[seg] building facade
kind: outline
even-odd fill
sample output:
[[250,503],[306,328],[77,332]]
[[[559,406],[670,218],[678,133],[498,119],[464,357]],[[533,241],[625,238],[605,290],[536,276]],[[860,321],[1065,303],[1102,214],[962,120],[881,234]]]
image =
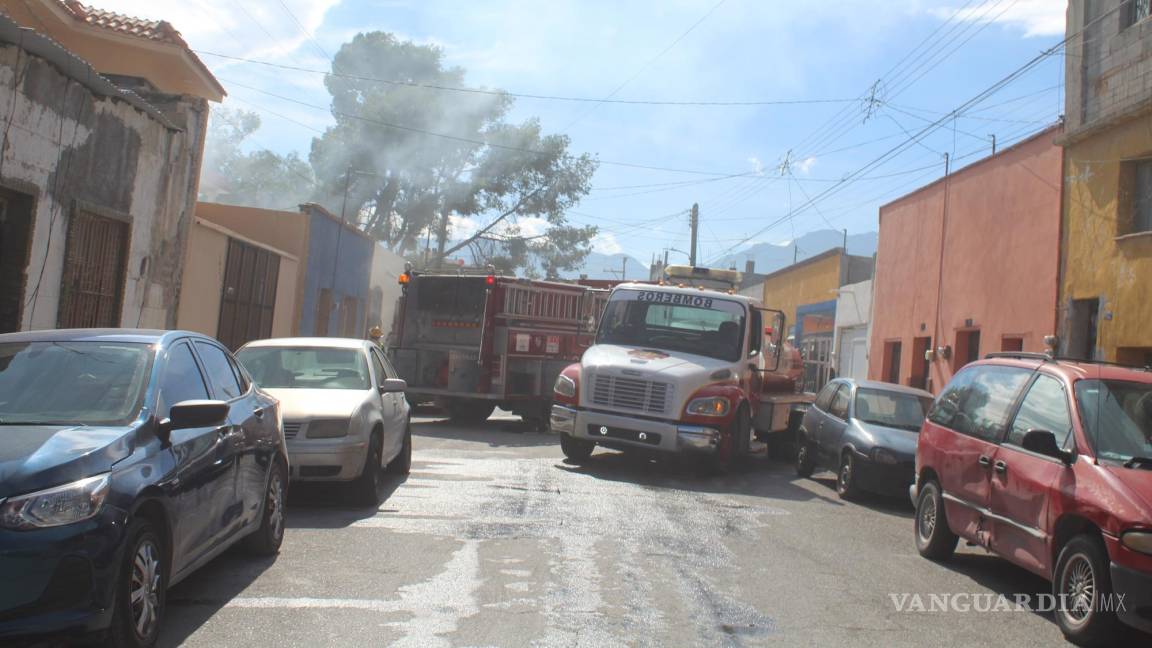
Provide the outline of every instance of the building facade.
[[879,208],[880,233],[874,287],[869,378],[939,391],[959,368],[991,351],[1045,351],[1045,337],[1054,333],[1056,324],[1057,266],[1059,257],[1062,149],[1053,143],[1061,131],[1055,126]]
[[299,334],[307,336],[365,338],[368,330],[368,308],[370,304],[370,285],[374,243],[366,234],[316,204],[301,205],[301,211],[307,218],[308,229],[306,266],[301,301],[301,312]]
[[1152,7],[1148,1],[1120,0],[1071,0],[1067,14],[1068,43],[1066,61],[1066,130],[1060,141],[1065,151],[1065,188],[1060,293],[1060,351],[1065,355],[1152,366],[1152,193]]
[[833,353],[835,372],[837,376],[863,380],[868,376],[869,339],[871,327],[872,290],[873,284],[872,279],[840,287],[836,302],[833,347]]
[[209,334],[234,350],[250,340],[292,336],[298,333],[308,234],[307,216],[300,212],[280,211],[199,202],[190,234],[184,267],[185,281],[178,311],[177,328]]

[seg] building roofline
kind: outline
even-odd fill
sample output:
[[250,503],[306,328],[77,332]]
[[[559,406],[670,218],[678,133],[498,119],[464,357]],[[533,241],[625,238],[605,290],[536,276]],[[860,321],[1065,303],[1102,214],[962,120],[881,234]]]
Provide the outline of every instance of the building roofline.
[[180,128],[175,125],[158,109],[133,92],[120,88],[99,73],[87,62],[51,38],[30,28],[21,27],[7,15],[0,11],[0,42],[17,47],[50,63],[65,76],[85,87],[94,94],[114,100],[124,101],[171,131],[182,132]]
[[[882,212],[887,208],[928,190],[948,179],[953,179],[968,173],[975,172],[978,168],[991,161],[1005,155],[1046,136],[1063,130],[1062,122],[1056,122],[1043,130],[1027,138],[1014,143],[1012,145],[998,151],[994,154],[983,157],[959,169],[937,179],[912,191],[883,204],[878,208],[878,212]],[[1053,140],[1052,144],[1055,148],[1057,144]]]
[[330,220],[334,223],[352,233],[370,242],[375,242],[375,240],[365,232],[354,225],[345,221],[332,213],[320,204],[311,202],[299,205],[300,212],[308,215],[314,213],[322,216]]
[[818,262],[830,257],[840,255],[840,256],[871,260],[871,256],[851,255],[846,253],[844,248],[840,247],[835,247],[787,266],[768,274],[762,275],[762,282],[766,282],[769,280],[788,273],[799,268]]

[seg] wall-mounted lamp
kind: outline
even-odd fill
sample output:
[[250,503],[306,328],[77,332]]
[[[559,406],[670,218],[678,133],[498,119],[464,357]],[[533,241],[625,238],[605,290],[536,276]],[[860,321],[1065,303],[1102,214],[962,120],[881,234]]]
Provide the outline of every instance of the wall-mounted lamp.
[[924,354],[924,360],[927,362],[932,362],[935,358],[935,351],[931,349],[927,349]]
[[1044,344],[1048,350],[1049,354],[1054,355],[1056,352],[1059,345],[1059,337],[1055,335],[1046,335],[1043,339]]
[[951,357],[952,347],[949,345],[944,345],[936,348],[936,356],[942,360],[946,360]]

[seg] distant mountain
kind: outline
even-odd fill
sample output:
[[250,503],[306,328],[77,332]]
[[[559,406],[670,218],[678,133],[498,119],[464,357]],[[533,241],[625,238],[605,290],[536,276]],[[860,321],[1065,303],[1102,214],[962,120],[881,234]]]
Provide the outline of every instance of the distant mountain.
[[[727,255],[711,265],[714,267],[725,268],[733,267],[744,272],[746,263],[749,259],[755,262],[754,272],[758,274],[768,274],[792,264],[794,259],[800,261],[831,249],[841,247],[844,243],[843,233],[835,230],[817,230],[799,237],[791,243],[785,244],[758,243],[738,252]],[[858,234],[850,234],[847,239],[847,249],[849,254],[864,256],[873,256],[877,250],[878,235],[875,231]]]
[[586,258],[581,269],[565,274],[569,278],[577,278],[581,275],[585,275],[590,279],[620,279],[622,269],[625,273],[625,278],[637,280],[647,280],[649,275],[649,267],[633,257],[624,253],[606,254],[591,252]]

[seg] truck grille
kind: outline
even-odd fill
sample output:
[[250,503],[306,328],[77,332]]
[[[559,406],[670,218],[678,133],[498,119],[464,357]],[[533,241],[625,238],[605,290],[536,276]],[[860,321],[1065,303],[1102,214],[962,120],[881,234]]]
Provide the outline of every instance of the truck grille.
[[655,414],[665,414],[672,387],[667,383],[620,377],[599,375],[594,378],[591,400],[594,404]]
[[303,424],[299,422],[285,422],[283,425],[284,437],[287,439],[295,438],[298,434]]

